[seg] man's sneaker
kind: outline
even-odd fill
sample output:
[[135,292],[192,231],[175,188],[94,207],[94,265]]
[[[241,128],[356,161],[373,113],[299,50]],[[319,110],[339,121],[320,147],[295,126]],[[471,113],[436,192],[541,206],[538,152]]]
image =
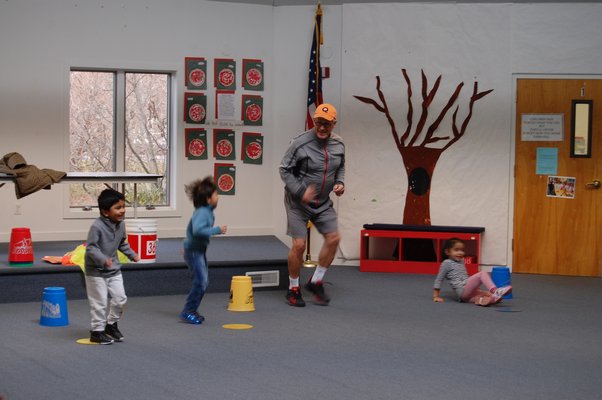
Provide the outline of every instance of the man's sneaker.
[[300,287],[296,286],[291,289],[288,290],[286,296],[287,301],[290,306],[300,307],[304,307],[305,305],[305,301],[303,300],[301,292]]
[[192,324],[198,325],[202,323],[202,321],[196,313],[180,313],[180,318],[185,322]]
[[106,325],[104,333],[113,339],[118,342],[122,342],[124,340],[124,336],[123,335],[118,328],[117,323],[116,321],[114,324],[108,324]]
[[113,343],[114,341],[112,338],[107,335],[102,331],[91,331],[90,338],[90,342],[95,343],[97,343],[103,345],[108,345]]
[[325,294],[323,283],[319,282],[313,283],[310,280],[305,286],[306,289],[311,292],[314,296],[314,301],[316,304],[325,306],[329,304],[330,300],[329,296]]
[[504,295],[509,294],[512,290],[512,286],[508,285],[509,286],[504,286],[496,289],[496,290],[492,295],[492,297],[493,303],[497,303],[501,301]]

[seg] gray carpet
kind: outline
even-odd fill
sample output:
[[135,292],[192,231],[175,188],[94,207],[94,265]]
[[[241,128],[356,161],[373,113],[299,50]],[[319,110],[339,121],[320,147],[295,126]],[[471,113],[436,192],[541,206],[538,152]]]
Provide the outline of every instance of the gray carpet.
[[[71,400],[130,399],[243,399],[247,400],[320,399],[530,399],[601,399],[599,385],[602,374],[602,347],[600,341],[602,310],[598,305],[602,282],[599,278],[583,278],[513,275],[514,299],[505,301],[501,306],[485,308],[454,302],[448,297],[443,305],[431,302],[433,276],[361,273],[354,267],[336,267],[327,273],[328,291],[334,299],[329,307],[310,305],[299,310],[284,304],[284,291],[255,292],[255,312],[227,312],[228,293],[207,294],[201,309],[207,320],[202,326],[187,325],[176,320],[185,296],[131,297],[121,325],[127,341],[108,346],[79,346],[74,340],[87,336],[89,318],[86,300],[69,300],[69,327],[44,327],[39,325],[40,303],[0,304],[0,392],[10,400],[52,399]],[[255,327],[245,331],[225,330],[223,323],[249,323]],[[523,312],[500,312],[505,307]],[[304,280],[312,270],[304,269]],[[442,295],[451,296],[447,286]]]

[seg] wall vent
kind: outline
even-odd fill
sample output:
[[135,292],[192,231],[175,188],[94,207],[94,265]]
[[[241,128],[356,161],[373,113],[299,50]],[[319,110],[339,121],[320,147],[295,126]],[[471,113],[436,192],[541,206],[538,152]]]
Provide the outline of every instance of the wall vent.
[[252,287],[266,287],[279,286],[279,270],[274,270],[272,271],[258,271],[246,272],[246,276],[250,276],[252,281]]

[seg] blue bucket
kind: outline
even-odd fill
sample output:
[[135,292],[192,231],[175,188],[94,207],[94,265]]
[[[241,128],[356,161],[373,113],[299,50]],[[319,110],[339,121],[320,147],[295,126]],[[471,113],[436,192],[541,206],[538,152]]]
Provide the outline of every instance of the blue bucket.
[[40,325],[47,326],[65,326],[69,324],[67,302],[65,289],[62,287],[45,287],[42,298],[41,310]]
[[[499,287],[511,285],[510,271],[508,267],[493,267],[491,274],[491,277],[495,285]],[[503,299],[513,299],[512,292],[511,292],[503,296]]]

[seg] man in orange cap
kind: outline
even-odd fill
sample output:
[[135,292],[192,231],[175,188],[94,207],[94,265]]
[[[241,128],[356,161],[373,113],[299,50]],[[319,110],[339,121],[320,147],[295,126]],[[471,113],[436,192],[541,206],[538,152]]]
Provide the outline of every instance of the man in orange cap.
[[307,224],[310,220],[325,239],[319,254],[318,264],[310,281],[304,287],[313,294],[314,302],[320,305],[328,305],[330,300],[324,290],[323,281],[324,275],[334,259],[340,238],[338,227],[337,215],[330,197],[331,191],[340,197],[345,191],[344,181],[345,169],[345,148],[341,137],[333,133],[337,120],[336,108],[330,104],[320,104],[313,115],[314,127],[299,135],[292,140],[281,162],[279,169],[281,178],[285,184],[285,206],[287,214],[287,234],[292,237],[292,246],[288,255],[289,287],[286,296],[289,305],[299,307],[305,306],[299,283],[299,276],[303,261],[303,254],[306,247]]

